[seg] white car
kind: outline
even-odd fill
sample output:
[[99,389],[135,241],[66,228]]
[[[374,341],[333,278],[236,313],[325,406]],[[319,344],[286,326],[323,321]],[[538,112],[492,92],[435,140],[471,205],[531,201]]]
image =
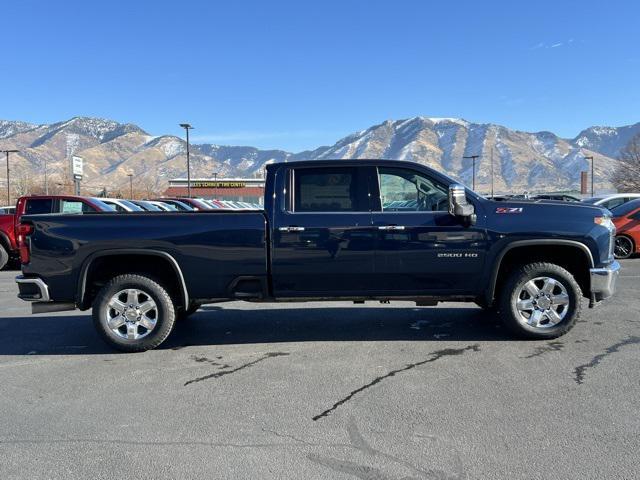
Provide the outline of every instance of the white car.
[[640,193],[623,193],[619,194],[614,194],[605,196],[588,198],[583,200],[583,202],[588,203],[606,208],[610,210],[629,201],[640,197]]
[[110,198],[97,198],[94,200],[98,200],[108,205],[114,209],[119,212],[139,212],[144,211],[144,209],[127,200],[122,199]]

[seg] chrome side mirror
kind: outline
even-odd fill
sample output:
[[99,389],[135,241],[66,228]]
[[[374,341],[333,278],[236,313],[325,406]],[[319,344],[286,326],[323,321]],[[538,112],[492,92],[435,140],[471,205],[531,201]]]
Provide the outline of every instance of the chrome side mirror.
[[453,184],[449,186],[448,196],[449,202],[449,213],[454,216],[459,218],[469,225],[475,224],[476,218],[474,206],[467,201],[466,194],[466,190],[464,186],[459,184]]

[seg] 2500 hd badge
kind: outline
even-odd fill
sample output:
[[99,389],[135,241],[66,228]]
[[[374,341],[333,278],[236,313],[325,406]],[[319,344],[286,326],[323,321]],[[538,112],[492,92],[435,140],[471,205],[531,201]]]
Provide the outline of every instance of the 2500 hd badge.
[[437,258],[476,258],[478,257],[478,253],[469,252],[466,252],[462,253],[439,253],[437,254]]

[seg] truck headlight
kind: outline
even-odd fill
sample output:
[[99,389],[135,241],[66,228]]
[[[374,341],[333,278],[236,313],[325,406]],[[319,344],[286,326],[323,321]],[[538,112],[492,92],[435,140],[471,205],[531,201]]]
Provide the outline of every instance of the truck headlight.
[[599,225],[603,226],[608,229],[611,233],[615,232],[615,226],[610,216],[597,216],[599,217],[594,217],[594,222]]

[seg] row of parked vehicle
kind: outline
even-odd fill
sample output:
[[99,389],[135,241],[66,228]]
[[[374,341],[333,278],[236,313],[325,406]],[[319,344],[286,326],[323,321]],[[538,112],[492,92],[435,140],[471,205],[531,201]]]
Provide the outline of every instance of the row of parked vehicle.
[[134,200],[111,198],[92,198],[93,201],[105,204],[112,209],[119,212],[158,212],[162,211],[166,212],[175,211],[173,212],[208,210],[249,210],[260,209],[259,205],[246,202],[223,200],[211,200],[199,198],[164,198],[144,200]]
[[64,195],[46,195],[42,196],[25,196],[18,199],[16,206],[0,208],[0,270],[13,258],[17,258],[19,254],[18,241],[18,226],[23,215],[60,213],[68,214],[97,212],[110,213],[118,212],[123,213],[184,212],[210,210],[258,210],[261,206],[250,203],[222,200],[213,200],[189,198],[163,198],[144,200],[135,200]]

